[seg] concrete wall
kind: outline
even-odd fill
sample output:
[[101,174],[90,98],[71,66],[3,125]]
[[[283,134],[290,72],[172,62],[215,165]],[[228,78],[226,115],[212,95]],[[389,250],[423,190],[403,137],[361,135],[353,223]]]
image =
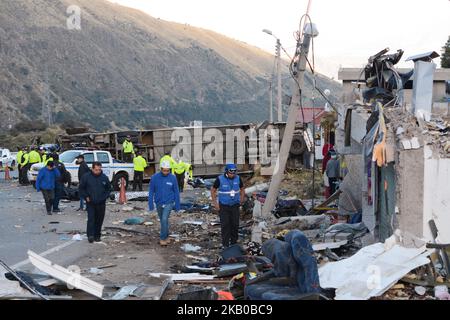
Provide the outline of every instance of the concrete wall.
[[404,150],[399,152],[399,160],[395,167],[397,174],[397,205],[399,212],[397,216],[398,227],[402,230],[410,232],[419,237],[423,235],[424,205],[423,207],[424,187],[424,163],[423,148],[415,150]]
[[425,146],[424,159],[424,187],[423,202],[423,215],[422,224],[423,236],[430,240],[432,239],[430,230],[428,226],[428,222],[430,219],[434,219],[439,233],[439,242],[444,243],[450,243],[450,187],[450,159],[433,157],[431,149],[427,146]]
[[345,155],[345,163],[347,164],[348,172],[340,186],[340,188],[343,192],[340,197],[339,202],[339,214],[348,214],[357,212],[362,210],[362,181],[361,176],[364,175],[363,163],[363,159],[362,154],[355,154],[353,155]]

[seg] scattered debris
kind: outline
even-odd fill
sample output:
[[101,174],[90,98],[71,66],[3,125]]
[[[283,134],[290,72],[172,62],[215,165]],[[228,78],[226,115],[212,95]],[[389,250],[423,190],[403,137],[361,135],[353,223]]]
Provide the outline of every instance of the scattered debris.
[[189,244],[183,244],[181,247],[181,249],[185,252],[196,252],[202,249],[201,248],[200,246],[197,246]]
[[132,217],[134,218],[129,218],[124,221],[124,224],[129,225],[140,225],[144,223],[145,221],[145,219],[140,217]]
[[[376,243],[372,245],[364,247],[351,257],[335,262],[330,262],[326,264],[319,269],[321,288],[336,288],[336,300],[357,300],[380,296],[382,294],[394,285],[404,276],[412,270],[429,263],[431,261],[426,257],[430,255],[430,251],[423,246],[419,248],[410,248],[404,247],[402,243],[394,241],[394,245],[385,246],[383,243]],[[376,278],[372,276],[376,273],[378,275]],[[386,264],[391,267],[385,268]]]
[[31,251],[28,251],[28,256],[30,261],[35,267],[53,277],[70,285],[74,287],[82,290],[99,298],[102,298],[103,294],[104,286],[87,278],[82,276],[78,273],[69,270],[58,265],[54,264],[50,261]]

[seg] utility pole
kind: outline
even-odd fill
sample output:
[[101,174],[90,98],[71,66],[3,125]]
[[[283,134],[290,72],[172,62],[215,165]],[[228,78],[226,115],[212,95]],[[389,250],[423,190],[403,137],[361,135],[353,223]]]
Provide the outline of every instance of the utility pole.
[[277,68],[277,102],[278,118],[278,122],[282,122],[283,115],[282,112],[282,93],[281,72],[281,44],[280,39],[277,38],[276,45]]
[[[272,86],[273,82],[273,79],[272,80],[271,78],[269,85],[269,119],[270,123],[273,123],[273,90]],[[272,74],[272,79],[273,77],[273,75]]]
[[285,168],[292,142],[297,118],[302,96],[301,91],[304,87],[304,76],[306,68],[307,59],[310,47],[312,37],[316,37],[318,33],[314,30],[314,26],[311,23],[305,24],[303,35],[303,37],[297,45],[297,52],[299,52],[299,59],[294,67],[296,73],[295,77],[299,87],[295,87],[289,110],[287,121],[280,149],[277,159],[276,168],[270,184],[268,193],[262,211],[263,218],[269,217],[275,206],[281,182],[283,180]]
[[[283,115],[282,108],[282,94],[281,63],[281,49],[282,47],[280,39],[273,34],[271,30],[265,29],[261,30],[265,33],[270,35],[276,39],[275,58],[276,62],[277,76],[277,120],[278,122],[282,122]],[[271,111],[270,115],[272,116],[272,111],[273,109],[271,105]],[[274,118],[271,118],[271,123],[273,119]],[[271,94],[271,100],[272,98],[272,92]],[[271,84],[272,86],[272,81]]]

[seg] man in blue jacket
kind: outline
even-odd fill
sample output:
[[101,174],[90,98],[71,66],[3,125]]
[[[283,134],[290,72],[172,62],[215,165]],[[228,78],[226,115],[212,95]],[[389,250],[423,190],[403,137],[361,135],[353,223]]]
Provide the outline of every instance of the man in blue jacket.
[[56,181],[60,176],[59,171],[54,169],[54,161],[49,161],[46,166],[41,169],[38,174],[36,182],[36,189],[38,192],[42,192],[44,199],[46,207],[47,214],[50,215],[52,214],[52,208],[53,202],[55,195],[55,189]]
[[99,162],[93,162],[91,172],[84,174],[79,185],[79,194],[86,202],[88,215],[87,228],[87,234],[89,243],[97,242],[101,242],[101,230],[105,215],[106,201],[109,197],[111,192],[111,185],[107,176],[102,171],[102,164]]
[[170,243],[169,238],[169,215],[172,210],[179,211],[180,209],[180,197],[178,185],[176,177],[171,172],[171,164],[167,161],[163,161],[161,164],[161,171],[152,176],[149,188],[149,195],[148,199],[149,211],[154,211],[154,203],[156,203],[156,207],[160,221],[161,226],[160,237],[160,245],[166,246]]
[[[237,169],[236,165],[231,163],[226,165],[224,174],[219,176],[215,181],[211,189],[211,195],[213,204],[219,212],[221,226],[222,242],[222,246],[226,248],[237,243],[238,238],[240,207],[243,203],[245,199],[245,191],[242,180],[237,173]],[[217,193],[218,195],[218,202],[217,199]]]

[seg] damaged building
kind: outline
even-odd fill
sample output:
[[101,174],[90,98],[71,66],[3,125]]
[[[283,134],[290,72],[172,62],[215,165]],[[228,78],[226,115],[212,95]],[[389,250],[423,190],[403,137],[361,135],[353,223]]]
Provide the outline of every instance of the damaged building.
[[344,104],[340,106],[336,130],[336,148],[345,160],[349,171],[341,185],[341,193],[339,201],[339,210],[341,214],[362,213],[362,220],[371,232],[371,241],[383,241],[392,235],[395,229],[399,229],[429,240],[434,240],[436,231],[430,225],[434,220],[440,243],[450,243],[450,217],[449,213],[450,193],[447,187],[450,180],[450,157],[448,91],[449,69],[437,69],[432,60],[440,55],[432,52],[408,58],[414,63],[414,69],[395,69],[394,65],[399,62],[403,54],[402,50],[390,55],[387,49],[369,58],[369,63],[363,70],[351,69],[341,69],[339,75],[344,87]]

